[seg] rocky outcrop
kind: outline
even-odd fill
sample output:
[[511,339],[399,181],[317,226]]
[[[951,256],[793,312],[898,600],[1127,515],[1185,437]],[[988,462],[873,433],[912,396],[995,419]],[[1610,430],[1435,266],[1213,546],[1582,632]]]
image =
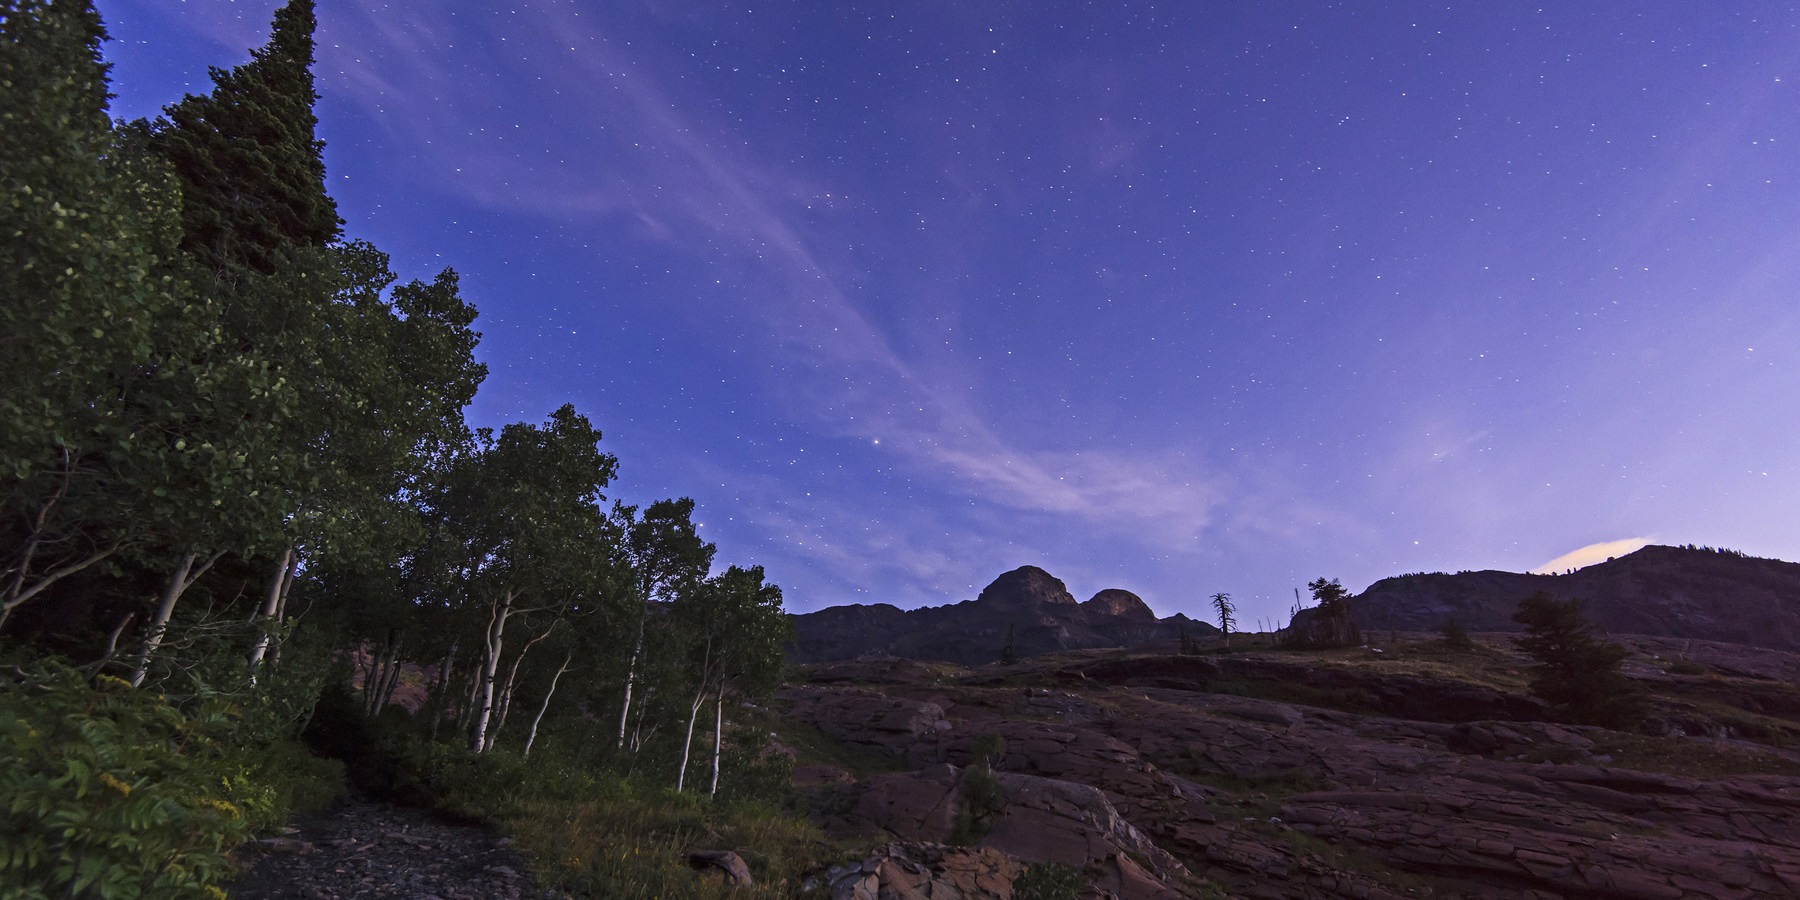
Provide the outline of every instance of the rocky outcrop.
[[1120,589],[1108,589],[1099,592],[1095,596],[1081,604],[1084,609],[1094,615],[1141,621],[1155,621],[1156,615],[1142,599],[1132,592]]
[[[999,809],[983,821],[974,844],[1026,862],[1066,865],[1086,872],[1092,884],[1124,900],[1175,900],[1183,895],[1179,886],[1191,879],[1183,866],[1125,819],[1100,789],[1084,783],[1000,771],[993,774],[1002,797]],[[841,834],[869,828],[906,842],[943,842],[951,839],[968,802],[964,796],[969,770],[943,764],[915,771],[874,776],[864,783],[849,814],[828,822]]]
[[989,610],[1034,610],[1046,606],[1076,606],[1077,602],[1063,582],[1037,566],[1024,566],[1001,575],[988,585],[977,597],[976,603]]
[[[1528,699],[1495,687],[1391,671],[1392,662],[1330,665],[1330,657],[1251,653],[1211,658],[1095,654],[1028,667],[957,674],[948,670],[880,668],[880,685],[845,683],[852,663],[818,668],[824,683],[789,685],[779,699],[789,714],[855,747],[880,754],[902,771],[818,783],[835,798],[826,819],[834,831],[909,842],[941,842],[956,828],[976,744],[1004,746],[994,763],[1005,800],[977,845],[1024,861],[1072,864],[1114,896],[1161,896],[1163,890],[1267,898],[1445,896],[1473,897],[1700,898],[1800,896],[1800,752],[1727,738],[1651,738],[1542,721]],[[1800,659],[1760,650],[1739,661],[1746,675],[1718,675],[1732,658],[1716,646],[1706,652],[1712,674],[1696,676],[1708,704],[1747,703],[1738,713],[1780,723],[1786,695],[1770,678],[1800,671]],[[1253,677],[1326,687],[1335,679],[1381,701],[1342,709],[1213,692],[1241,688]],[[1613,757],[1623,746],[1643,760],[1694,759],[1696,775],[1624,767]],[[1649,679],[1652,690],[1687,690],[1680,678]],[[1479,719],[1471,711],[1519,713]]]
[[1127,590],[1106,589],[1080,604],[1062,582],[1036,566],[1025,566],[999,576],[973,601],[906,611],[887,605],[834,607],[793,617],[795,636],[788,653],[791,662],[804,663],[848,660],[881,655],[976,665],[998,661],[1009,644],[1020,658],[1065,650],[1136,646],[1153,641],[1174,640],[1184,634],[1198,639],[1217,633],[1216,627],[1179,615],[1159,620],[1143,600]]
[[1793,779],[1739,778],[1710,782],[1587,766],[1533,766],[1521,771],[1480,764],[1457,777],[1431,777],[1408,789],[1314,792],[1291,796],[1281,805],[1280,818],[1294,828],[1354,845],[1398,867],[1478,882],[1492,892],[1538,890],[1564,894],[1648,898],[1800,897],[1800,798]]
[[1407,575],[1379,581],[1351,600],[1354,619],[1366,630],[1435,631],[1454,618],[1471,631],[1521,631],[1511,618],[1520,601],[1538,591],[1584,601],[1584,612],[1602,631],[1717,641],[1791,651],[1800,650],[1800,564],[1717,551],[1652,545],[1609,561],[1557,576],[1488,571]]

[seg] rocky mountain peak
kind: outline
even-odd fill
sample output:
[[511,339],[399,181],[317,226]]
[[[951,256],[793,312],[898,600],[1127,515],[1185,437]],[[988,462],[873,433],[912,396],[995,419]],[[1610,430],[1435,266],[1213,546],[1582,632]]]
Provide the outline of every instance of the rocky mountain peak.
[[1130,591],[1115,588],[1102,590],[1080,606],[1095,614],[1113,617],[1124,617],[1154,620],[1156,615],[1142,599]]
[[1058,606],[1078,606],[1077,602],[1063,582],[1039,567],[1027,565],[1003,574],[987,586],[977,598],[977,604],[998,608],[1019,608],[1043,605]]

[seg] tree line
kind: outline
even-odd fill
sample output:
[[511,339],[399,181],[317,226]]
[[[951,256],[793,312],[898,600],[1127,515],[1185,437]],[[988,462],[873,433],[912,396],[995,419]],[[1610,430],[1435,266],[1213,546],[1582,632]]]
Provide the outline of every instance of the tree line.
[[630,506],[607,496],[619,461],[601,448],[601,430],[571,406],[497,430],[470,428],[463,415],[487,372],[475,355],[480,335],[454,270],[404,282],[378,247],[345,237],[316,137],[313,0],[290,0],[275,13],[269,40],[238,67],[212,70],[212,91],[176,100],[156,120],[112,121],[102,23],[90,0],[0,0],[0,414],[0,643],[11,658],[72,660],[88,678],[108,676],[174,696],[209,692],[283,698],[291,728],[304,723],[321,693],[350,670],[364,712],[379,716],[404,682],[426,689],[430,735],[482,754],[506,743],[527,754],[551,726],[617,764],[689,786],[697,769],[716,792],[737,709],[776,686],[788,627],[779,591],[757,566],[714,568],[714,547],[699,536],[688,498]]

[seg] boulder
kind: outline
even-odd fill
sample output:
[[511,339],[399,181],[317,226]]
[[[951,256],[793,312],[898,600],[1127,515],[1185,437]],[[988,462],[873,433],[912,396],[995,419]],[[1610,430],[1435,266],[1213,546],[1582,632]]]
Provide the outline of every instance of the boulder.
[[732,851],[695,850],[690,852],[687,860],[690,867],[701,872],[702,876],[722,880],[725,885],[735,888],[751,887],[754,883],[748,866],[738,854]]
[[859,862],[830,868],[824,873],[822,886],[832,900],[1011,900],[1013,883],[1026,868],[1020,861],[1001,852],[985,847],[965,848],[927,842],[889,842]]

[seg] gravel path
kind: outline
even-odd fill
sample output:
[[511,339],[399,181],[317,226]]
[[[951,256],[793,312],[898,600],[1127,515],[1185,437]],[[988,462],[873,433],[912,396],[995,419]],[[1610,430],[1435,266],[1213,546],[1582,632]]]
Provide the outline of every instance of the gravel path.
[[483,826],[453,823],[424,810],[366,801],[350,801],[329,812],[301,819],[291,835],[259,841],[240,849],[240,858],[250,867],[230,889],[230,897],[245,900],[349,900],[353,898],[396,898],[420,900],[566,900],[566,893],[535,888],[522,856],[511,847],[511,841]]

